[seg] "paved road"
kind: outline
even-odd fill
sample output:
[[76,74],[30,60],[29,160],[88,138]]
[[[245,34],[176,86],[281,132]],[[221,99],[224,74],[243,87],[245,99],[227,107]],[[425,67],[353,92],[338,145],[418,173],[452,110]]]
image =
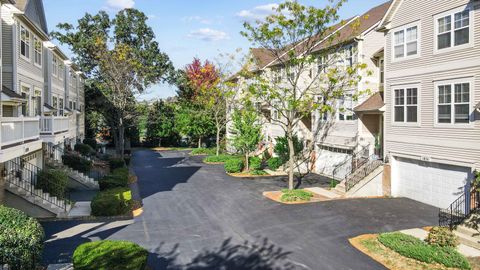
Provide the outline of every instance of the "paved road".
[[226,176],[221,166],[203,165],[198,157],[186,157],[186,152],[166,152],[158,153],[146,150],[134,152],[133,167],[139,179],[140,192],[144,203],[144,214],[132,221],[102,222],[78,222],[44,223],[47,235],[50,239],[46,246],[45,262],[68,261],[75,246],[80,243],[100,239],[124,239],[134,241],[151,250],[150,263],[156,269],[220,269],[272,269],[385,269],[349,245],[348,239],[359,234],[382,232],[437,224],[437,209],[406,199],[364,199],[335,201],[304,205],[282,205],[261,197],[261,191],[278,189],[278,182],[269,180],[241,180]]

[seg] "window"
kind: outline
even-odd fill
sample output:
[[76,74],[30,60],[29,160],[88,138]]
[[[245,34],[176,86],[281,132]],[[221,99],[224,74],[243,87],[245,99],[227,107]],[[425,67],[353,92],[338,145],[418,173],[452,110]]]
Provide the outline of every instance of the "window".
[[63,63],[60,61],[58,65],[58,78],[61,80],[65,79],[64,78],[65,67]]
[[393,50],[394,54],[394,59],[398,59],[405,58],[413,56],[418,55],[418,26],[411,26],[413,27],[408,27],[404,29],[394,32],[394,43],[393,41],[394,46]]
[[445,83],[437,85],[437,123],[442,124],[468,124],[470,121],[470,82],[459,82],[457,83]]
[[385,70],[384,59],[382,59],[384,58],[380,59],[379,64],[380,81],[380,82],[382,85],[385,81]]
[[437,34],[436,41],[438,50],[464,45],[470,43],[470,9],[463,9],[463,10],[446,15],[442,15],[436,18],[437,30],[436,28]]
[[69,104],[69,108],[72,109],[73,109],[73,103],[70,99]]
[[39,66],[43,65],[42,64],[42,54],[43,46],[41,41],[36,37],[34,37],[34,63]]
[[346,60],[345,64],[350,67],[352,67],[356,62],[355,48],[353,45],[349,45],[351,46],[346,47],[345,52],[345,60]]
[[76,110],[77,108],[75,100],[73,103],[73,109]]
[[331,152],[338,153],[342,153],[351,155],[353,154],[353,150],[350,149],[346,149],[334,147],[324,145],[320,145],[319,147],[321,150],[325,150]]
[[354,102],[352,97],[350,94],[339,99],[338,105],[338,109],[339,113],[338,116],[338,120],[343,121],[350,121],[358,119],[353,110],[354,106]]
[[394,121],[401,123],[416,123],[418,120],[418,88],[412,87],[413,88],[395,89],[394,92]]
[[64,115],[64,102],[63,98],[59,98],[59,115],[62,116]]
[[35,116],[41,116],[41,90],[37,89],[35,89],[33,98],[32,99],[33,111]]
[[320,74],[326,72],[327,65],[327,61],[326,56],[319,56],[317,59],[317,70],[318,74]]
[[22,115],[26,117],[29,117],[30,115],[30,87],[21,85],[21,89],[22,93],[22,97],[26,100],[26,102],[22,104]]
[[282,76],[283,70],[280,68],[277,69],[272,72],[274,72],[273,77],[274,75],[274,82],[278,84],[279,82],[280,84],[282,80]]
[[55,56],[53,56],[52,65],[52,74],[55,76],[57,76],[58,72],[58,58]]
[[[58,110],[58,101],[57,97],[53,96],[55,97],[52,97],[52,107]],[[57,115],[58,115],[56,111],[54,114]]]
[[31,33],[23,26],[21,26],[20,47],[20,52],[22,56],[28,59],[30,59],[31,35]]

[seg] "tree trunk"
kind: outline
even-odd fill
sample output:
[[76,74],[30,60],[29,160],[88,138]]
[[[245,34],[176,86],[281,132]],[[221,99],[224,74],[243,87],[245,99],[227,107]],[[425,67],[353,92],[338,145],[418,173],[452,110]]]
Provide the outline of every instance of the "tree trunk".
[[119,154],[122,159],[124,157],[125,147],[125,128],[122,123],[119,127]]
[[200,136],[198,139],[198,148],[201,148],[202,146],[202,139]]
[[216,155],[219,156],[220,152],[220,136],[221,130],[219,126],[217,125],[216,141]]
[[245,154],[246,160],[245,159],[246,170],[248,173],[249,169],[249,154],[247,154],[249,153]]
[[162,140],[163,139],[159,138],[159,142],[158,146],[161,147],[162,146],[162,142],[161,144]]
[[287,135],[287,136],[289,151],[289,160],[288,179],[288,184],[289,190],[293,190],[294,188],[294,156],[295,158],[294,147],[293,138],[290,131],[290,134]]
[[112,129],[113,134],[113,138],[115,146],[115,153],[117,153],[117,155],[120,151],[119,136],[119,132],[118,128],[113,128],[115,129]]

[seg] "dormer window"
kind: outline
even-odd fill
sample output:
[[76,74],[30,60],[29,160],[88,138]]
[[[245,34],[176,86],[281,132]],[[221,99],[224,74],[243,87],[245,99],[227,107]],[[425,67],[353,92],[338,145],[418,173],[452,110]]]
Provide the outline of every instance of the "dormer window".
[[31,33],[23,26],[21,26],[20,46],[20,52],[23,57],[27,59],[30,59],[30,55],[31,39]]

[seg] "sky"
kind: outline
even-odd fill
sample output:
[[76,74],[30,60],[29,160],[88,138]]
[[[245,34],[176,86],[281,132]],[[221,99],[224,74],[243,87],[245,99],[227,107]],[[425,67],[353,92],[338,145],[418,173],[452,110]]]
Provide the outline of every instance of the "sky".
[[[240,48],[245,54],[251,46],[248,41],[239,33],[243,28],[243,21],[253,21],[267,16],[280,1],[270,0],[43,0],[48,24],[50,31],[55,30],[57,24],[66,22],[76,25],[77,20],[87,13],[95,14],[101,10],[106,10],[112,17],[120,10],[126,8],[136,8],[145,13],[149,18],[148,22],[154,31],[161,50],[169,55],[176,68],[183,68],[196,57],[203,60],[216,58],[220,53],[231,53]],[[371,8],[387,1],[388,0],[349,0],[340,11],[342,18],[347,18],[364,13]],[[168,85],[155,85],[138,99],[143,100],[149,100],[168,97],[175,95],[175,87]],[[299,0],[302,4],[322,7],[327,4],[328,0]],[[71,56],[67,47],[62,46],[64,52]]]

